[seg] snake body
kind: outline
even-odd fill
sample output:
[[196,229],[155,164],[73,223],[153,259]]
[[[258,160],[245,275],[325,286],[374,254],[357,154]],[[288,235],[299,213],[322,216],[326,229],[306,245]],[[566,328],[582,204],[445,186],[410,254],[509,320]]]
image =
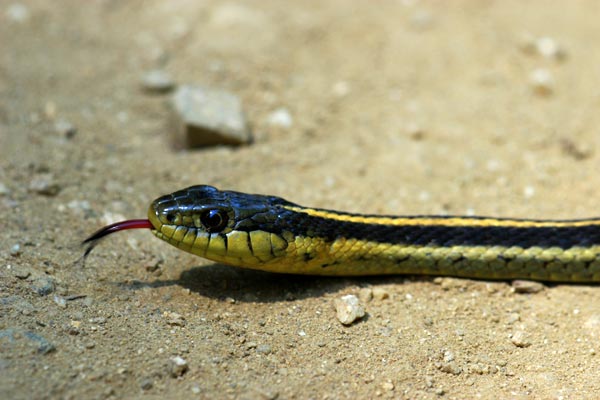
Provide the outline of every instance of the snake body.
[[148,212],[148,219],[156,236],[180,249],[217,262],[234,266],[281,273],[345,276],[391,274],[419,274],[487,279],[524,279],[566,282],[600,282],[600,218],[575,220],[542,220],[449,216],[384,216],[355,214],[300,206],[278,197],[219,190],[211,186],[197,185],[163,196],[152,202]]

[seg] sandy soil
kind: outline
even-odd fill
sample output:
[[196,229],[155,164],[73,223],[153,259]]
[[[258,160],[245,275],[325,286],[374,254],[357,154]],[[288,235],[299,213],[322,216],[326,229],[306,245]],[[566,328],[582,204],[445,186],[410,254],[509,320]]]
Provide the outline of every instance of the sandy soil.
[[[594,398],[600,388],[600,287],[555,284],[534,295],[515,294],[510,283],[412,277],[333,279],[272,275],[220,266],[180,252],[143,231],[122,232],[101,244],[83,267],[74,263],[83,252],[77,243],[111,219],[144,217],[149,202],[159,195],[193,184],[205,183],[236,190],[274,194],[305,205],[385,214],[442,213],[552,218],[593,216],[598,213],[600,121],[598,2],[592,1],[551,2],[541,1],[417,1],[349,2],[345,0],[289,2],[277,1],[115,1],[0,1],[0,398],[153,398],[326,399],[349,398]],[[196,83],[230,91],[241,98],[256,139],[251,146],[181,152],[170,146],[167,97],[145,93],[139,82],[145,72],[156,67],[170,72],[178,83]],[[371,288],[379,296],[365,303],[367,318],[347,328],[336,320],[332,302],[343,294],[365,294]],[[276,125],[269,116],[284,108],[293,118],[290,128]],[[176,370],[172,358],[184,358],[188,371]],[[68,134],[65,121],[77,130]]]

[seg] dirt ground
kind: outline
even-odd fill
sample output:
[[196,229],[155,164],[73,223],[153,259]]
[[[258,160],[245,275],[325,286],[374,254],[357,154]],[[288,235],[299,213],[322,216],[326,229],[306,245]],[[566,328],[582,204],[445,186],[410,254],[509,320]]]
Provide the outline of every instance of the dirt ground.
[[[102,243],[83,266],[74,263],[83,254],[78,242],[110,220],[145,217],[150,200],[174,190],[202,182],[226,189],[278,195],[300,204],[357,212],[395,214],[476,214],[512,217],[567,218],[597,216],[600,180],[600,46],[599,2],[591,1],[393,1],[369,2],[329,1],[122,1],[0,1],[0,398],[230,398],[234,399],[463,398],[596,398],[600,389],[600,287],[553,284],[534,294],[516,294],[510,283],[427,277],[326,278],[279,275],[229,268],[178,251],[144,231],[120,232]],[[168,95],[147,94],[140,83],[144,73],[157,67],[169,72],[177,83],[197,83],[239,95],[256,140],[241,148],[216,147],[190,151],[174,150],[170,138]],[[368,316],[347,328],[335,318],[333,301],[345,294],[361,294]],[[290,125],[272,116],[290,113]]]

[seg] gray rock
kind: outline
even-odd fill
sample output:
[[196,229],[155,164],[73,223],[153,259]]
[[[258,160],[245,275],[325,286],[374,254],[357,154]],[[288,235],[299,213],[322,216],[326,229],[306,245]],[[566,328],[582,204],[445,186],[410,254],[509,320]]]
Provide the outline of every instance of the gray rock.
[[56,133],[68,139],[70,139],[74,137],[75,136],[77,132],[77,128],[70,122],[64,119],[60,119],[55,122],[54,127]]
[[271,353],[272,349],[270,345],[266,344],[261,344],[257,346],[256,347],[256,352],[261,354],[265,354],[266,355]]
[[39,294],[41,296],[45,296],[52,293],[55,289],[55,284],[53,279],[49,277],[41,277],[36,279],[32,283],[32,290]]
[[142,80],[142,85],[145,91],[149,93],[154,93],[158,94],[162,93],[166,93],[170,91],[175,87],[175,83],[171,76],[168,72],[159,69],[155,69],[147,72],[143,75]]
[[140,386],[142,390],[150,390],[153,386],[153,380],[150,378],[145,378],[140,382]]
[[31,180],[29,187],[30,191],[41,195],[50,196],[54,196],[58,194],[61,189],[60,185],[59,185],[51,174],[41,174]]
[[21,254],[21,247],[18,243],[11,246],[10,251],[10,255],[13,256],[17,256]]
[[178,88],[173,97],[172,101],[177,144],[188,148],[217,145],[237,145],[250,143],[252,138],[250,131],[243,113],[240,99],[233,94],[220,90],[190,85],[185,85]]
[[179,356],[178,356],[171,358],[170,372],[171,376],[175,378],[178,377],[182,376],[184,374],[188,371],[189,367],[186,360]]
[[10,195],[10,190],[4,183],[0,182],[0,196]]
[[56,350],[55,346],[46,339],[35,332],[25,330],[18,328],[8,328],[0,331],[0,338],[8,338],[8,343],[17,347],[21,343],[28,347],[33,346],[39,354],[47,354]]

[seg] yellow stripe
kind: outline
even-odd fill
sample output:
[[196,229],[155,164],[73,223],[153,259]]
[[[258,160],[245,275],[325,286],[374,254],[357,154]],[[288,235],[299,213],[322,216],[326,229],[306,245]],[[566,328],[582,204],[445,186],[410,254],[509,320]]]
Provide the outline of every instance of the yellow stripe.
[[570,220],[529,220],[511,219],[459,217],[434,217],[430,216],[422,217],[386,217],[374,216],[352,215],[317,209],[289,206],[283,206],[288,210],[312,216],[347,222],[386,225],[403,226],[430,225],[454,227],[487,227],[491,226],[521,228],[554,227],[575,227],[596,226],[600,225],[600,219]]

